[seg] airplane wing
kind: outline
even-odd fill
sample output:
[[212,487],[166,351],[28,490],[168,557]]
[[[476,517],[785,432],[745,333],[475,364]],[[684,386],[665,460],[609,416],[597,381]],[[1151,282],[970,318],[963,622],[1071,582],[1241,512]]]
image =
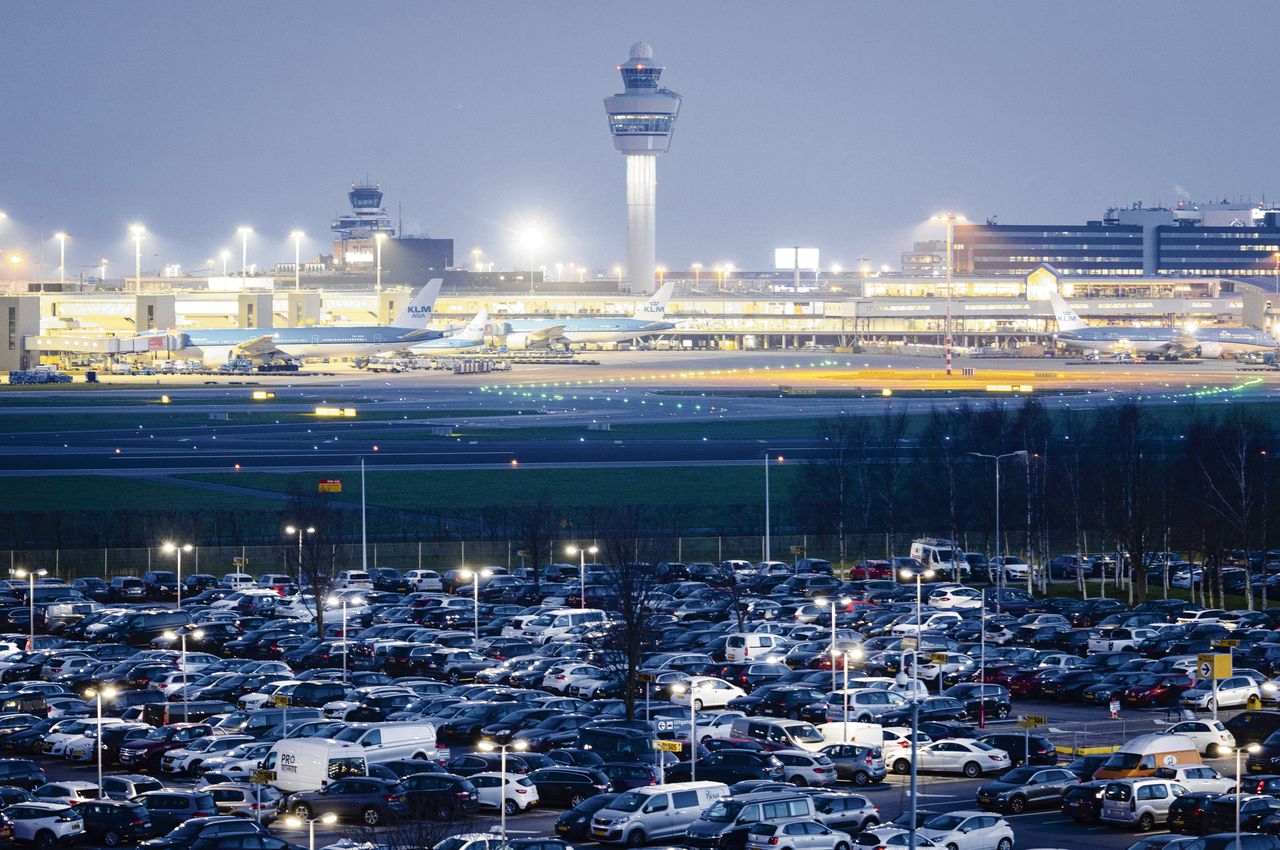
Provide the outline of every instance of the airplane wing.
[[263,335],[234,345],[233,350],[237,355],[247,357],[262,357],[276,353],[282,353],[275,343],[272,335]]
[[556,325],[546,326],[536,330],[527,332],[527,336],[530,341],[542,342],[560,339],[563,336],[566,325]]

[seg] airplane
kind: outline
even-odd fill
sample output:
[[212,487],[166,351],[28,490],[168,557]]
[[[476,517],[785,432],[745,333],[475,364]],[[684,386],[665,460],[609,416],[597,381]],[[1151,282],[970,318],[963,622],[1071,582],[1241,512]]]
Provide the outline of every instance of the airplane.
[[488,320],[488,311],[481,309],[466,327],[455,333],[410,346],[409,351],[416,354],[447,354],[468,352],[484,346],[485,331]]
[[439,277],[427,282],[395,318],[390,326],[355,326],[276,328],[188,329],[180,332],[186,339],[185,353],[215,368],[242,357],[258,363],[307,358],[342,358],[378,356],[404,350],[417,343],[442,337],[442,332],[426,329],[443,281]]
[[1058,292],[1050,292],[1049,297],[1058,328],[1055,340],[1067,348],[1086,352],[1121,353],[1173,359],[1195,355],[1201,348],[1200,341],[1187,332],[1174,328],[1119,326],[1089,326],[1067,304]]
[[520,320],[508,322],[504,345],[511,350],[542,347],[587,343],[611,343],[630,340],[674,329],[676,325],[663,319],[674,288],[674,283],[668,282],[663,285],[645,304],[630,317],[571,318],[544,320]]
[[1200,342],[1200,356],[1207,358],[1212,358],[1261,352],[1273,352],[1280,348],[1280,343],[1261,329],[1250,327],[1229,327],[1227,328],[1194,328],[1189,331]]

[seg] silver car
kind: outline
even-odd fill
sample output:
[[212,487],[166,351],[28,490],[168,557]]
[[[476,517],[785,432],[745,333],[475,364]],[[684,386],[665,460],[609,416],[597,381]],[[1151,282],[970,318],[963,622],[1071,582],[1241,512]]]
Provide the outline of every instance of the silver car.
[[799,786],[822,786],[834,784],[837,778],[835,765],[832,759],[823,753],[813,753],[803,750],[789,749],[776,751],[772,754],[783,764],[785,780]]
[[834,830],[816,820],[799,819],[759,823],[752,827],[746,838],[745,850],[852,850],[852,837],[847,833]]
[[202,789],[212,795],[218,814],[241,816],[268,823],[276,818],[282,796],[278,790],[268,785],[254,785],[234,783],[213,784]]

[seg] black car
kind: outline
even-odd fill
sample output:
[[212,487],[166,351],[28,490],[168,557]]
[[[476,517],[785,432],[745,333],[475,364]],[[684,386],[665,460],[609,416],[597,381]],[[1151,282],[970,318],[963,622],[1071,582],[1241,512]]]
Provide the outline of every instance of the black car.
[[341,819],[356,820],[368,827],[375,827],[405,816],[409,813],[405,786],[396,782],[364,776],[339,778],[320,790],[296,792],[285,799],[283,809],[300,818],[306,820],[319,813],[332,813]]
[[[195,842],[227,836],[257,835],[268,838],[266,827],[248,818],[236,816],[218,816],[212,813],[207,816],[196,817],[181,823],[160,837],[146,841],[141,846],[147,850],[188,850]],[[154,823],[154,810],[149,810],[152,814]]]
[[118,576],[111,579],[109,583],[109,597],[111,601],[143,601],[146,597],[146,588],[141,579],[130,577],[122,577]]
[[555,831],[558,836],[570,841],[586,841],[590,839],[590,823],[595,813],[605,808],[620,796],[618,793],[602,793],[587,798],[575,807],[565,812],[556,820]]
[[217,814],[216,804],[211,794],[205,792],[165,790],[142,793],[133,801],[142,805],[148,813],[157,834],[163,835],[173,829],[193,819],[208,818]]
[[1100,819],[1104,789],[1108,782],[1104,780],[1096,780],[1082,783],[1074,787],[1070,787],[1063,795],[1060,811],[1064,814],[1079,822],[1093,823]]
[[980,715],[986,718],[1005,719],[1012,710],[1011,698],[1008,689],[1000,684],[958,683],[943,691],[944,696],[956,699],[962,703],[967,717],[971,719],[978,719]]
[[979,740],[997,749],[1004,750],[1009,754],[1012,766],[1017,767],[1024,764],[1037,765],[1057,765],[1057,752],[1051,741],[1044,736],[1013,733],[995,733],[983,736]]
[[44,771],[35,762],[25,759],[5,758],[0,760],[0,785],[12,786],[30,791],[46,783],[46,777]]
[[478,791],[469,779],[454,774],[430,772],[410,775],[401,780],[408,805],[410,816],[417,818],[425,817],[441,821],[458,820],[474,814],[478,807]]
[[409,593],[411,589],[408,579],[398,569],[392,568],[375,567],[368,571],[375,590],[394,593]]
[[[927,697],[919,703],[919,720],[964,720],[967,716],[966,708],[959,700],[948,696]],[[883,713],[879,721],[884,727],[905,725],[909,726],[912,721],[913,709],[909,705]]]
[[1080,784],[1080,780],[1071,772],[1062,768],[1023,766],[1008,771],[997,779],[980,785],[976,795],[976,802],[981,808],[1017,814],[1030,808],[1059,807],[1065,791]]
[[105,602],[111,600],[110,588],[105,580],[94,577],[87,577],[74,580],[71,585],[73,589],[81,593],[85,598],[99,602]]
[[1066,765],[1065,769],[1070,771],[1079,778],[1081,782],[1092,781],[1094,773],[1111,757],[1106,754],[1089,755],[1079,756]]
[[1225,729],[1232,734],[1238,747],[1253,743],[1261,743],[1280,729],[1280,710],[1258,710],[1242,712],[1224,722]]
[[579,748],[561,748],[548,751],[547,756],[558,764],[574,767],[597,767],[604,763],[603,758],[597,753],[592,750]]
[[1205,831],[1207,811],[1209,803],[1220,795],[1214,792],[1190,792],[1179,797],[1170,804],[1167,821],[1170,832],[1181,834],[1199,834]]
[[589,797],[609,791],[611,787],[611,779],[597,768],[574,768],[557,766],[535,770],[528,774],[528,779],[534,783],[538,792],[539,804],[575,807]]
[[152,837],[155,833],[149,812],[142,804],[130,801],[94,800],[79,804],[73,807],[84,821],[84,836],[93,842],[112,847],[125,843],[136,843]]
[[142,579],[147,597],[152,600],[163,600],[176,599],[178,594],[178,580],[175,572],[163,571],[150,571],[145,573]]
[[[716,751],[697,762],[697,777],[699,781],[714,781],[729,784],[748,779],[763,779],[780,780],[786,775],[782,763],[773,755],[738,749]],[[690,781],[692,767],[689,762],[680,762],[666,769],[666,779],[668,783]]]
[[608,777],[613,791],[622,792],[659,783],[659,772],[656,765],[632,762],[605,762],[597,768]]

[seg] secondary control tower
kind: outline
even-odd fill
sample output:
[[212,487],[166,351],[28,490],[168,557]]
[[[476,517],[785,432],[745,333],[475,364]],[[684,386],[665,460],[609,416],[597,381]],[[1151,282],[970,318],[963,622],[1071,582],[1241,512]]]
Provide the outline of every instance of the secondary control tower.
[[664,67],[653,62],[653,49],[644,41],[631,45],[629,61],[617,67],[623,78],[624,92],[605,98],[604,103],[615,148],[626,157],[628,250],[627,279],[633,291],[651,293],[655,290],[656,258],[656,155],[668,151],[682,99],[679,94],[658,85]]

